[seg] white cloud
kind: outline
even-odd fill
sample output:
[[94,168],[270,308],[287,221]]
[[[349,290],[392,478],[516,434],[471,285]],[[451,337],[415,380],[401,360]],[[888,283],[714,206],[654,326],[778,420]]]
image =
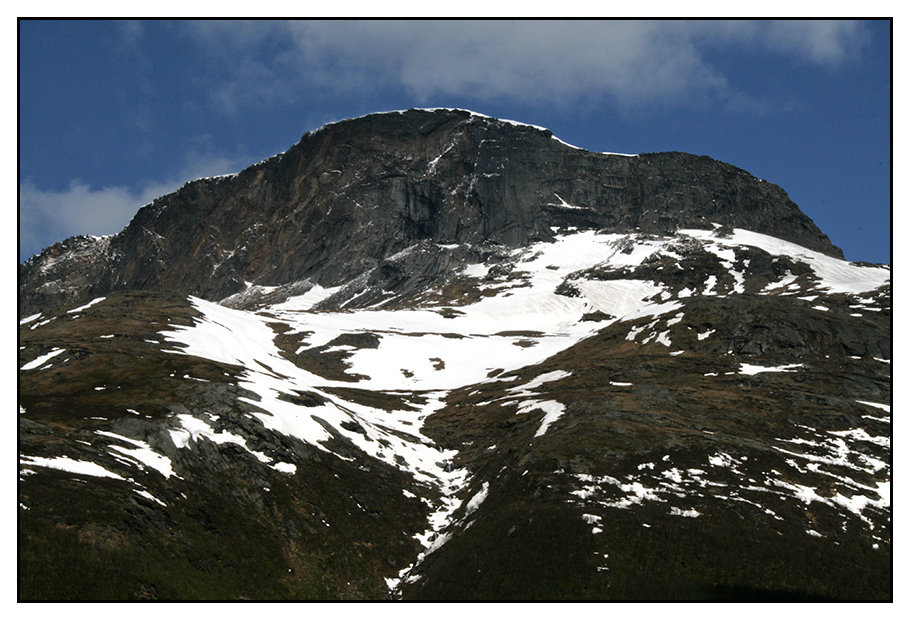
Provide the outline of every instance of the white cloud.
[[241,108],[291,99],[311,89],[348,96],[381,88],[403,88],[422,102],[434,96],[457,95],[483,100],[510,98],[546,105],[605,98],[623,107],[651,102],[665,106],[708,102],[742,102],[749,95],[731,86],[731,79],[709,59],[708,53],[734,48],[756,54],[771,52],[816,65],[835,67],[857,53],[868,35],[863,23],[844,21],[610,21],[606,20],[452,21],[379,20],[367,21],[205,22],[192,25],[194,38],[210,54],[221,59],[235,58],[233,74],[216,89],[219,108],[234,113]]
[[235,172],[247,165],[239,158],[197,153],[188,156],[186,161],[191,161],[180,174],[163,181],[150,181],[139,187],[113,186],[94,188],[79,179],[72,180],[65,190],[48,190],[40,188],[29,178],[19,182],[19,221],[20,261],[25,259],[53,243],[75,235],[91,235],[102,236],[116,233],[123,229],[142,206],[161,196],[176,190],[188,180]]
[[[241,118],[251,110],[267,114],[271,106],[318,97],[350,100],[390,89],[407,92],[420,103],[450,96],[481,102],[503,99],[548,106],[609,102],[626,109],[645,104],[665,106],[710,105],[756,111],[767,109],[759,85],[750,91],[736,86],[738,78],[716,60],[729,50],[748,58],[771,54],[831,70],[859,55],[870,37],[866,23],[843,21],[584,21],[441,21],[377,20],[373,21],[227,21],[179,22],[179,28],[198,45],[213,71],[200,73],[199,80],[210,80],[212,106],[230,117]],[[121,230],[140,206],[180,186],[185,180],[240,170],[249,159],[212,155],[211,145],[203,140],[185,159],[184,173],[142,185],[95,187],[76,179],[64,190],[45,190],[27,179],[20,183],[20,244],[27,254],[74,234],[110,234]],[[146,25],[136,22],[120,23],[120,45],[137,55],[140,70],[148,70],[142,49],[148,38]],[[150,108],[140,106],[132,112],[134,125],[151,129]]]
[[116,25],[119,36],[119,42],[124,49],[136,49],[141,44],[145,29],[141,21],[133,20],[120,20]]
[[72,181],[67,189],[61,191],[43,190],[28,179],[19,183],[19,204],[21,259],[36,253],[49,244],[74,235],[104,235],[116,233],[123,228],[142,205],[175,188],[166,184],[154,184],[137,191],[124,187],[107,187],[96,189],[78,179]]
[[767,35],[767,45],[771,48],[786,54],[791,54],[803,60],[830,68],[834,68],[855,57],[869,41],[869,35],[860,22],[837,20],[780,20],[769,23]]

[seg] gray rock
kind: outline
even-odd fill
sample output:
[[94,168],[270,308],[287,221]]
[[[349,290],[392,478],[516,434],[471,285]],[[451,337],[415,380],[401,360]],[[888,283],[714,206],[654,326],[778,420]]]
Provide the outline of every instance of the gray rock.
[[[840,258],[842,254],[778,186],[759,180],[739,168],[706,157],[679,153],[643,154],[635,157],[594,153],[566,145],[543,129],[509,123],[459,110],[440,109],[376,114],[332,124],[306,135],[287,151],[230,176],[196,180],[142,208],[122,232],[106,238],[75,237],[54,245],[19,266],[19,315],[73,306],[112,291],[158,289],[237,303],[247,281],[262,286],[289,286],[288,295],[313,283],[333,287],[380,268],[371,278],[382,278],[389,258],[419,242],[521,246],[531,241],[552,238],[554,229],[570,227],[662,234],[686,227],[710,227],[712,223],[767,233]],[[438,260],[421,265],[427,278],[446,270],[448,261]],[[393,268],[387,277],[401,280]]]

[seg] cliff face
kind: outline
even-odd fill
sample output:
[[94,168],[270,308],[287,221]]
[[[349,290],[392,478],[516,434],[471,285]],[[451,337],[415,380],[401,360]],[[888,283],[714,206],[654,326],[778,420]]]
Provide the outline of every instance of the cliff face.
[[713,223],[766,233],[839,258],[842,254],[778,186],[756,179],[741,169],[707,158],[677,152],[628,156],[593,153],[561,143],[547,130],[493,119],[460,110],[411,110],[406,112],[377,114],[332,124],[306,135],[287,151],[234,175],[194,181],[142,208],[123,231],[109,238],[74,238],[54,245],[19,267],[19,305],[21,315],[77,304],[112,291],[161,289],[217,301],[244,290],[246,282],[272,287],[306,280],[330,287],[375,269],[382,260],[423,240],[444,244],[489,244],[518,247],[534,241],[552,239],[555,230],[571,228],[664,234],[683,228],[710,228]]

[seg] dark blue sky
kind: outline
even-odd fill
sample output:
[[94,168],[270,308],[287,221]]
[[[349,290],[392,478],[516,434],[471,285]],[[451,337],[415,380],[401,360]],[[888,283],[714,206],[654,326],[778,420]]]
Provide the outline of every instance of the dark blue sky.
[[236,171],[288,148],[305,132],[328,122],[378,111],[423,107],[457,107],[549,128],[565,142],[594,151],[633,153],[674,150],[706,155],[733,164],[782,187],[851,260],[891,263],[891,22],[617,22],[593,21],[569,22],[214,22],[20,21],[19,28],[20,261],[71,234],[110,234],[121,230],[140,206],[192,179]]

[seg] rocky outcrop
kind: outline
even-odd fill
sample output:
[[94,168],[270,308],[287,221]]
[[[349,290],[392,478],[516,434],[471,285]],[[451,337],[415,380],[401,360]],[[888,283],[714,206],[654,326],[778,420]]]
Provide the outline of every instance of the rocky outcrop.
[[56,244],[19,266],[19,308],[21,316],[68,306],[114,291],[163,289],[219,301],[244,289],[246,281],[270,287],[303,281],[330,287],[374,270],[383,260],[419,242],[518,245],[551,237],[555,229],[570,227],[660,233],[715,223],[764,232],[840,258],[841,253],[777,186],[756,179],[741,169],[704,157],[674,152],[628,156],[595,153],[565,145],[544,129],[498,120],[461,110],[438,109],[377,114],[331,124],[306,135],[288,151],[232,175],[194,181],[142,208],[123,231],[109,238],[75,238]]

